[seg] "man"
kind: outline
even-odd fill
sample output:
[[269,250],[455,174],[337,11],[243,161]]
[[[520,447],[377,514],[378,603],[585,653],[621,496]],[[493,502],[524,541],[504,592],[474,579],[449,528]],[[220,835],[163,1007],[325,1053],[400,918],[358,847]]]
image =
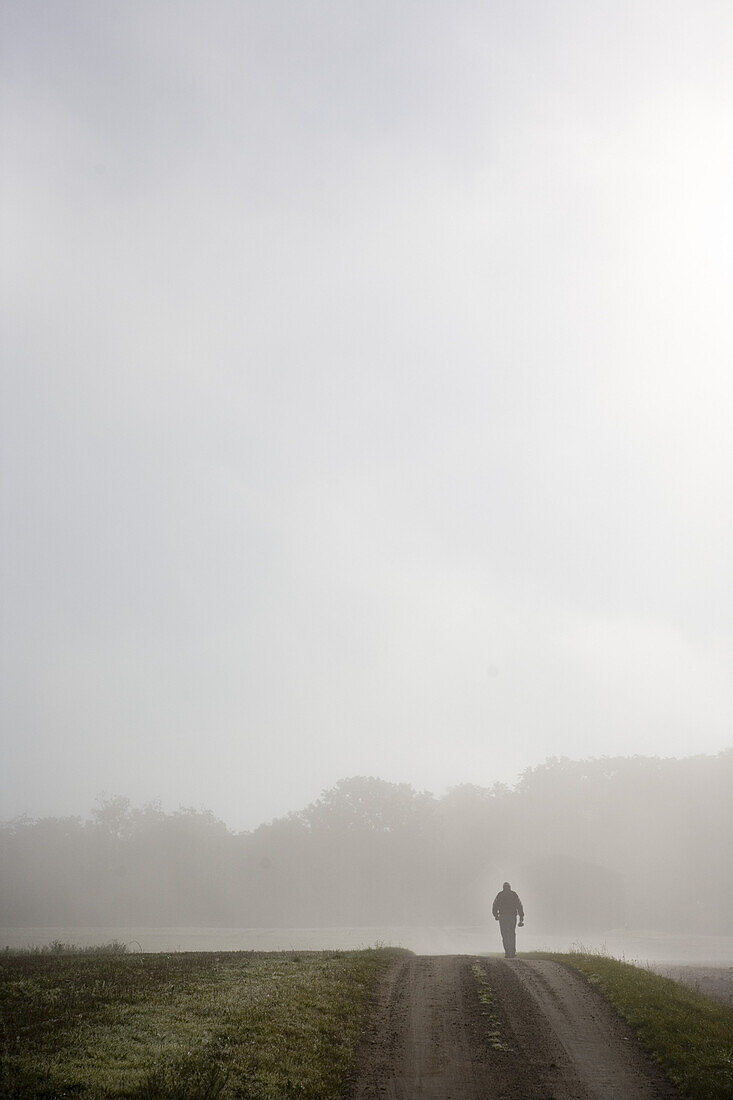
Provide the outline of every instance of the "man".
[[514,958],[516,954],[516,937],[517,915],[519,918],[519,927],[523,927],[524,921],[524,910],[520,899],[516,892],[512,890],[509,882],[504,882],[502,890],[497,894],[492,907],[492,912],[495,919],[499,921],[501,934],[506,958]]

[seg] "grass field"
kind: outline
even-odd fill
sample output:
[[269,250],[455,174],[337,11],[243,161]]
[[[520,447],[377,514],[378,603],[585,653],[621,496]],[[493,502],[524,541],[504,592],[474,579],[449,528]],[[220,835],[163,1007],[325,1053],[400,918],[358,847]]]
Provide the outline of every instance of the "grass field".
[[671,979],[663,977],[646,969],[599,954],[579,952],[561,955],[543,955],[573,966],[604,994],[617,1010],[635,1029],[642,1043],[662,1067],[684,1096],[694,1100],[733,1100],[733,1008],[713,1000]]
[[0,1095],[11,1098],[115,1097],[182,1100],[309,1098],[323,1100],[339,1096],[372,991],[398,952],[391,948],[347,952],[223,953],[155,955],[34,953],[20,955],[0,954],[0,1017],[2,1021],[2,1061],[0,1065]]
[[[372,991],[400,951],[388,948],[341,952],[230,952],[126,955],[122,943],[81,953],[60,942],[50,948],[19,954],[0,952],[0,1096],[12,1100],[121,1097],[130,1100],[280,1100],[327,1100],[340,1097]],[[642,1042],[689,1100],[731,1100],[733,1096],[733,1009],[652,972],[597,953],[543,955],[574,966],[599,988],[636,1030]]]

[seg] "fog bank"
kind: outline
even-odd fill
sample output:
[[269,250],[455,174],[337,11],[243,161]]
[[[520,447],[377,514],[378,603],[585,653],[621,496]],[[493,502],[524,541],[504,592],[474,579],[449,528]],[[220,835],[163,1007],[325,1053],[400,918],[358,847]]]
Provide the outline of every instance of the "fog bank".
[[460,785],[441,798],[372,777],[346,778],[307,807],[245,833],[235,833],[209,813],[186,808],[169,814],[156,805],[133,808],[125,798],[106,801],[88,819],[19,819],[0,828],[0,925],[7,927],[189,927],[227,929],[483,928],[491,923],[491,900],[506,878],[519,891],[527,912],[527,939],[541,935],[563,943],[654,934],[677,938],[733,935],[733,748],[714,757],[701,756],[680,760],[637,757],[578,761],[551,760],[526,772],[516,788]]

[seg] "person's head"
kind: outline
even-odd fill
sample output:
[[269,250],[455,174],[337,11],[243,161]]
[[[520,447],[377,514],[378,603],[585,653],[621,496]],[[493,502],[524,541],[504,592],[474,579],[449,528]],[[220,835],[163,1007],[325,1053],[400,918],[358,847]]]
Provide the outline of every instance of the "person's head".
[[503,885],[503,889],[504,891],[508,891],[511,889],[510,884],[509,882],[504,882]]

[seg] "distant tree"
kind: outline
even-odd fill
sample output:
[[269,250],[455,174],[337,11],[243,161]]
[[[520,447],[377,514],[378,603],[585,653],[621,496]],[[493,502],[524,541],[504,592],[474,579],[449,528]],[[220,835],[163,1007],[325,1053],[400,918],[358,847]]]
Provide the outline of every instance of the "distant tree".
[[101,799],[91,813],[91,824],[102,832],[115,839],[123,839],[129,836],[133,830],[135,818],[129,798],[119,795]]
[[434,797],[429,792],[418,792],[406,783],[393,783],[374,777],[357,776],[341,780],[332,788],[323,792],[318,800],[301,813],[301,818],[313,829],[358,831],[370,833],[400,833],[406,829],[421,828],[433,814],[435,803]]
[[392,783],[373,777],[358,776],[342,780],[299,815],[310,832],[312,867],[319,886],[322,912],[335,914],[338,920],[350,923],[389,923],[425,920],[426,909],[432,911],[431,896],[435,879],[431,873],[434,869],[435,799],[429,793],[416,791],[407,784]]
[[486,922],[491,899],[503,878],[515,879],[536,929],[582,932],[621,925],[669,931],[733,933],[733,751],[678,760],[637,757],[575,761],[553,758],[523,774],[516,788],[460,785],[439,799],[410,786],[361,775],[342,780],[307,807],[245,834],[235,834],[209,812],[186,807],[168,814],[156,803],[134,808],[125,796],[109,797],[96,806],[87,822],[77,818],[21,818],[0,825],[0,923],[7,925],[99,924],[364,925]]

